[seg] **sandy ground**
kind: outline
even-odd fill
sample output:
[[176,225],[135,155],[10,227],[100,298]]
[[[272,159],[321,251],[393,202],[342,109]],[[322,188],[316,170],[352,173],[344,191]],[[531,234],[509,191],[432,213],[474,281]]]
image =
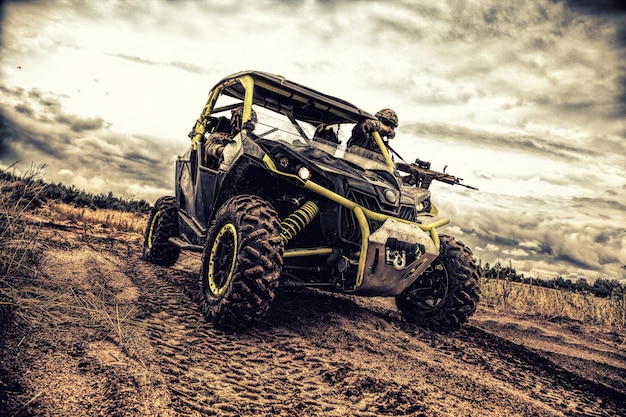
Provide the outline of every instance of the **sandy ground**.
[[216,329],[201,316],[198,305],[199,256],[185,253],[173,268],[156,267],[140,260],[142,236],[93,226],[83,227],[66,223],[46,224],[41,228],[36,253],[27,268],[30,276],[4,277],[11,286],[12,304],[0,317],[0,416],[339,416],[626,416],[626,335],[562,319],[549,321],[503,314],[483,306],[461,331],[443,336],[404,322],[391,299],[354,297],[313,291],[279,292],[265,321],[245,334],[227,334]]

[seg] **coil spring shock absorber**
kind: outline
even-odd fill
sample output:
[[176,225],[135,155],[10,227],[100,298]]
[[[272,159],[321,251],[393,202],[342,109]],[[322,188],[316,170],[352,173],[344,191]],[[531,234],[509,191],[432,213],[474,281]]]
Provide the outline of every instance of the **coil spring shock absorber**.
[[285,245],[311,222],[319,212],[319,208],[313,201],[307,201],[302,206],[297,209],[285,219],[281,222],[281,236]]

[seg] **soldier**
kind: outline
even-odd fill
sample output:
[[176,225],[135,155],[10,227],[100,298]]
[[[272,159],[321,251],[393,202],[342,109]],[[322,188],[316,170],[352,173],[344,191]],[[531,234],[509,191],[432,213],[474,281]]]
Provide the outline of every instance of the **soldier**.
[[347,146],[358,146],[375,152],[382,153],[372,136],[373,131],[378,131],[381,137],[386,137],[392,140],[395,136],[395,129],[398,125],[398,117],[395,111],[391,109],[386,108],[379,111],[375,114],[378,120],[366,119],[360,122],[353,128],[351,138],[347,141]]
[[[232,142],[234,137],[242,130],[243,105],[231,111],[230,132],[213,132],[207,139],[204,146],[204,159],[205,165],[211,165],[213,162],[218,161],[226,145]],[[250,120],[251,126],[245,126],[252,129],[253,129],[258,120],[256,113],[252,111]]]

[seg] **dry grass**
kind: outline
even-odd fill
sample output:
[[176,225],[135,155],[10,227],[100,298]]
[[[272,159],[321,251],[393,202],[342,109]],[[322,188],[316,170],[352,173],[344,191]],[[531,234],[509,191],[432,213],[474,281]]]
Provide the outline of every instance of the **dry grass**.
[[46,165],[33,166],[22,175],[22,180],[9,179],[2,177],[0,183],[0,274],[9,274],[27,265],[25,261],[30,255],[35,242],[39,225],[23,222],[22,218],[25,212],[39,206],[42,202],[40,197],[45,185],[38,181],[44,176]]
[[[115,296],[103,287],[97,293],[77,292],[72,288],[59,288],[45,280],[41,281],[41,274],[36,270],[38,241],[42,222],[33,219],[45,218],[52,222],[62,221],[96,225],[106,228],[124,231],[141,232],[145,226],[147,214],[108,210],[96,210],[76,208],[66,204],[46,203],[41,199],[45,186],[39,179],[45,174],[45,165],[32,167],[18,179],[9,176],[0,178],[0,266],[0,325],[5,326],[15,321],[33,326],[41,324],[58,325],[70,323],[102,330],[107,337],[116,341],[124,349],[129,338],[128,325],[133,308],[121,308],[115,301]],[[37,212],[37,216],[27,218],[26,213]]]
[[589,294],[579,293],[563,290],[553,289],[499,279],[483,279],[481,295],[481,300],[487,305],[501,311],[520,313],[535,315],[548,319],[567,318],[589,324],[594,324],[616,329],[624,329],[626,325],[626,294],[615,294],[610,298],[599,298]]
[[34,250],[39,230],[39,225],[23,221],[24,213],[41,204],[40,195],[43,190],[43,184],[37,181],[44,175],[45,165],[40,166],[34,166],[22,176],[23,180],[16,180],[11,176],[0,176],[0,327],[9,324],[19,304],[16,297],[16,291],[23,283],[24,278],[35,274],[33,267]]
[[20,323],[36,326],[43,324],[57,326],[67,324],[74,324],[87,328],[100,329],[105,337],[117,343],[121,348],[125,348],[130,338],[129,324],[136,325],[130,317],[134,311],[134,306],[120,306],[115,300],[115,295],[108,290],[101,286],[98,292],[77,291],[73,288],[61,288],[36,282],[30,283],[23,282],[11,283],[6,280],[0,288],[0,290],[8,299],[7,305],[13,308],[15,318]]
[[133,213],[104,209],[95,210],[87,208],[77,208],[64,203],[56,203],[50,206],[50,211],[56,213],[59,218],[79,223],[81,222],[96,225],[101,225],[107,228],[113,228],[118,230],[136,232],[142,233],[145,228],[147,219],[147,214],[137,212]]

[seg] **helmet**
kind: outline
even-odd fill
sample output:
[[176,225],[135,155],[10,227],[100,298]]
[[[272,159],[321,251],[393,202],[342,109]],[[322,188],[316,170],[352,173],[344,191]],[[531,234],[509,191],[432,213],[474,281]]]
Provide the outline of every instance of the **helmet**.
[[385,108],[378,111],[375,115],[380,121],[392,127],[393,128],[397,128],[398,124],[398,116],[394,110],[387,108]]

